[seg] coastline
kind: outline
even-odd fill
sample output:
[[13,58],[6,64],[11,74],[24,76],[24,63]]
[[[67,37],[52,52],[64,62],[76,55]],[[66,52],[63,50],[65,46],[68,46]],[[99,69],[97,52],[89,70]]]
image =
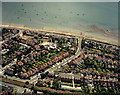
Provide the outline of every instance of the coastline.
[[21,26],[20,28],[20,26],[6,25],[0,25],[0,27],[14,28],[19,29],[29,30],[34,31],[40,31],[54,33],[63,34],[67,35],[71,35],[79,37],[82,37],[94,40],[99,41],[106,43],[117,45],[119,44],[117,43],[111,43],[111,42],[106,40],[100,39],[94,37],[90,37],[83,35],[73,33],[63,32],[56,31],[43,29],[35,29],[27,27],[23,27]]

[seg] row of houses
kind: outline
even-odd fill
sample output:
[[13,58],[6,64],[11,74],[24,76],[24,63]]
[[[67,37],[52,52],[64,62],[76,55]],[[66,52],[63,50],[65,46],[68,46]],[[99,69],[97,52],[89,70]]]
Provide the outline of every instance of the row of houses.
[[23,73],[25,72],[20,72],[20,76],[23,78],[27,78],[33,75],[43,69],[53,64],[54,64],[60,60],[61,60],[67,57],[68,55],[69,57],[69,52],[65,52],[67,53],[64,53],[58,56],[50,61],[46,62],[48,63],[41,64],[38,66],[36,67],[38,68],[33,69],[30,71]]
[[98,48],[105,48],[112,51],[115,51],[119,49],[118,46],[108,44],[101,42],[96,41],[87,39],[83,39],[84,43],[88,45],[91,44],[95,47],[94,48],[100,47]]
[[2,30],[2,38],[3,40],[16,34],[19,33],[19,30],[16,29],[4,28]]
[[35,58],[41,55],[45,55],[49,53],[48,52],[47,50],[41,50],[43,51],[36,52],[32,52],[26,55],[27,56],[21,56],[23,57],[21,61],[17,62],[18,66],[19,64],[20,66],[25,64],[26,63],[30,62]]
[[[16,63],[17,64],[15,64],[11,67],[10,67],[5,70],[5,74],[13,76],[11,75],[14,75],[14,71],[16,66],[17,68],[18,69],[27,63],[31,62],[33,60],[34,58],[35,57],[40,55],[41,54],[45,55],[46,54],[49,52],[46,50],[41,50],[43,51],[36,52],[32,52],[26,55],[27,56],[23,55],[22,54],[22,59],[21,60],[17,60]],[[31,63],[31,64],[32,64],[33,63]]]
[[[74,46],[78,45],[77,44],[77,38],[75,37],[69,36],[65,36],[58,34],[60,35],[56,34],[51,34],[43,32],[40,32],[30,31],[27,30],[23,32],[24,35],[38,37],[42,37],[43,39],[47,38],[49,41],[50,39],[57,40],[63,40],[74,43]],[[68,45],[70,44],[65,44]]]
[[118,65],[118,60],[114,60],[110,58],[108,58],[104,57],[106,56],[102,57],[99,55],[95,54],[91,54],[87,53],[87,55],[86,53],[84,58],[91,58],[89,59],[94,60],[100,63],[101,62],[107,63],[113,65]]
[[106,58],[110,58],[116,60],[120,59],[119,58],[118,55],[111,54],[100,52],[102,51],[96,51],[98,50],[91,51],[87,49],[89,48],[84,47],[83,49],[86,55],[87,54],[95,54],[102,57],[105,56]]
[[[114,56],[116,55],[116,56],[118,56],[118,52],[120,48],[118,46],[115,45],[111,45],[106,43],[102,43],[103,42],[93,41],[93,40],[84,39],[82,40],[82,43],[84,43],[84,46],[82,46],[82,48],[84,47],[84,48],[88,48],[88,47],[93,49],[97,49],[102,51],[106,51],[104,52],[105,53],[105,52],[110,52],[111,54],[106,54],[105,56],[111,57],[112,58],[113,57],[113,54]],[[116,54],[114,55],[114,54]]]
[[83,84],[83,86],[87,85],[86,86],[92,85],[90,86],[95,86],[108,87],[120,87],[120,82],[111,80],[103,79],[93,79],[89,77],[82,76],[68,73],[61,73],[57,76],[61,79],[61,82],[65,82],[72,83],[74,79],[74,83],[81,84]]
[[15,54],[11,54],[11,55],[2,59],[2,65],[4,65],[15,58],[16,58],[17,55]]
[[2,64],[5,65],[7,65],[5,64],[9,62],[18,56],[21,55],[29,49],[30,48],[25,45],[21,44],[17,42],[12,39],[11,39],[3,43],[2,44],[2,52],[3,50],[7,50],[8,51],[4,51],[2,54]]
[[37,40],[29,38],[28,39],[24,39],[20,37],[16,38],[19,39],[17,40],[25,44],[33,46],[35,45]]
[[[84,60],[82,60],[86,57],[85,56],[87,57],[86,58],[91,56],[86,56],[84,53],[83,53],[77,58],[76,58],[69,63],[68,64],[70,68],[72,65],[77,65],[75,66],[82,64],[80,63],[84,63]],[[94,71],[86,70],[78,70],[77,68],[77,72],[83,73],[90,74],[92,73],[93,75],[93,72]],[[112,61],[107,59],[106,61],[109,63],[113,63],[112,62],[116,65],[118,65],[116,61]],[[118,78],[118,74],[117,73],[113,75],[111,72],[110,76],[113,77]],[[104,74],[102,71],[100,74],[96,71],[98,73],[94,73],[94,74],[107,76],[105,75],[109,73]],[[101,57],[99,58],[98,56],[98,60],[101,59],[102,61]]]
[[2,59],[2,64],[4,64],[4,65],[14,59],[18,56],[25,52],[27,50],[23,50],[19,51],[15,51],[15,53],[8,56]]
[[13,46],[15,46],[17,48],[21,46],[21,45],[13,40],[9,39],[11,40],[5,41],[7,42],[2,43],[2,49],[8,49]]
[[[40,43],[39,46],[37,42],[36,44],[37,41],[34,41],[34,43],[32,43],[31,38],[27,43],[27,40],[19,38],[19,41],[20,39],[23,43],[33,46],[36,50],[40,50],[40,46],[42,45],[47,49],[56,49],[57,45],[58,44],[52,43],[50,43],[51,40],[49,39],[58,40],[59,43],[60,40],[64,40],[66,42],[66,41],[71,42],[73,43],[73,47],[76,47],[77,45],[77,38],[68,36],[64,36],[56,34],[51,34],[38,32],[30,31],[25,31],[23,32],[24,36],[26,35],[30,37],[31,37],[31,36],[35,38],[40,37],[41,37],[41,40],[40,38],[38,42]],[[65,46],[64,47],[68,46],[71,47],[71,44],[70,43],[65,43],[61,45]],[[33,35],[30,35],[31,34]]]
[[51,34],[40,31],[39,32],[27,30],[26,30],[22,32],[24,33],[23,34],[27,35],[26,34],[28,35],[32,34],[32,36],[46,37],[51,38],[60,39],[64,39],[72,42],[73,40],[75,43],[76,39],[75,37],[65,36],[58,34]]

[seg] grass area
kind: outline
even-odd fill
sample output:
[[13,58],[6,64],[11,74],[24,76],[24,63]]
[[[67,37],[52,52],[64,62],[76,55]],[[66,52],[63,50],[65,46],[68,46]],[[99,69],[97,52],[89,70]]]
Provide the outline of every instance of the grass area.
[[[61,85],[73,86],[74,85],[72,83],[65,82],[61,82]],[[79,88],[80,86],[80,84],[78,84],[74,83],[75,86],[76,84]]]

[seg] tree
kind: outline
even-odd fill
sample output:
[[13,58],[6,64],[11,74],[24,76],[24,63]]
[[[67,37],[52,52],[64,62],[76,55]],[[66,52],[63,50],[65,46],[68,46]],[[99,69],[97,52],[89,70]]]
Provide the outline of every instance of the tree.
[[30,83],[27,81],[24,83],[27,85]]

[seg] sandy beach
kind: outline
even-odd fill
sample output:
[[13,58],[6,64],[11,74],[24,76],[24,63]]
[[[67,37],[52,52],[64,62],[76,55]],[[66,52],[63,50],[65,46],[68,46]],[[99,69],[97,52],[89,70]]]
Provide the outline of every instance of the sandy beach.
[[72,33],[65,32],[53,31],[48,30],[44,29],[33,29],[28,27],[24,27],[20,26],[22,27],[17,26],[7,25],[0,25],[0,27],[4,28],[2,27],[13,28],[22,29],[34,31],[41,31],[45,32],[56,33],[68,35],[74,35],[72,36],[82,37],[90,39],[99,41],[107,43],[109,43],[113,44],[118,45],[118,43],[112,43],[106,40],[99,39],[92,37],[90,37],[83,35]]

